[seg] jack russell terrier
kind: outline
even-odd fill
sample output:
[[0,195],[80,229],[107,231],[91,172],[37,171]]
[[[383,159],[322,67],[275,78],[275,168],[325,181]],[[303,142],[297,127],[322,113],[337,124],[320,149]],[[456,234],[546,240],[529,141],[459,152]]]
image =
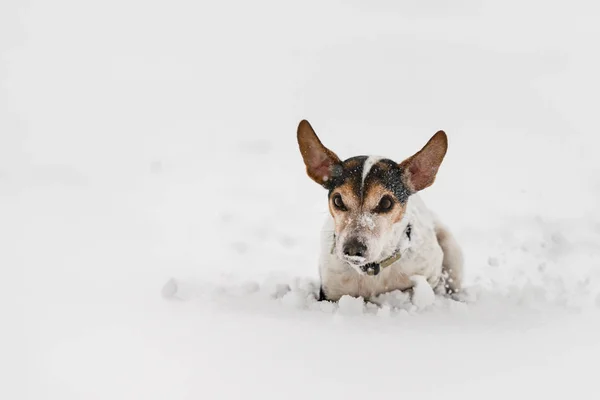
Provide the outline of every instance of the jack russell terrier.
[[460,291],[463,272],[463,256],[459,246],[450,232],[425,205],[416,193],[432,185],[447,150],[447,135],[439,130],[420,151],[398,164],[390,159],[373,156],[357,156],[341,161],[337,155],[322,144],[308,121],[302,120],[298,127],[297,138],[308,176],[313,180],[328,190],[329,215],[322,231],[319,271],[321,281],[320,300],[336,301],[345,295],[370,299],[384,293],[396,290],[410,290],[414,285],[413,276],[419,275],[424,277],[436,293],[454,295]]

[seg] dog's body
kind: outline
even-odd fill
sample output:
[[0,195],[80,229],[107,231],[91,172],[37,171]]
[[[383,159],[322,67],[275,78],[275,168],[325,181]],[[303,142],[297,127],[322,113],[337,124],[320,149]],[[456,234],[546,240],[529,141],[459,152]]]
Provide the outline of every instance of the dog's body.
[[333,152],[323,146],[307,121],[301,121],[298,130],[298,140],[309,176],[328,190],[330,215],[322,231],[319,270],[321,281],[321,299],[336,301],[344,295],[367,298],[372,298],[389,291],[410,289],[414,284],[412,277],[416,275],[424,276],[437,293],[457,293],[461,288],[463,261],[461,250],[451,234],[427,208],[416,192],[431,185],[446,152],[447,140],[445,133],[440,130],[421,151],[399,164],[385,158],[360,156],[341,161]]
[[410,277],[417,275],[424,276],[438,294],[459,292],[462,279],[463,258],[461,250],[451,234],[427,208],[418,195],[414,195],[409,198],[404,218],[395,226],[393,239],[384,254],[384,258],[390,257],[395,251],[399,251],[402,257],[374,276],[359,273],[346,262],[331,251],[334,246],[334,222],[332,217],[328,216],[321,233],[321,251],[319,259],[319,273],[321,280],[321,299],[336,301],[344,295],[369,299],[389,291],[410,289],[414,284]]

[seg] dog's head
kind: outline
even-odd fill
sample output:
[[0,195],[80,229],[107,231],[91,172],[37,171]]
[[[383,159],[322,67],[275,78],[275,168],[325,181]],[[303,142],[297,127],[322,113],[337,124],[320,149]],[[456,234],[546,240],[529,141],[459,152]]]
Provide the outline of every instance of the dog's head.
[[323,145],[308,122],[304,119],[298,126],[297,136],[300,149],[309,177],[328,190],[329,210],[335,223],[335,247],[336,255],[347,262],[362,274],[364,265],[380,262],[392,244],[398,226],[404,215],[409,196],[430,186],[433,182],[447,150],[447,137],[443,131],[438,131],[420,151],[398,164],[389,159],[371,156],[358,156],[341,161],[337,155]]

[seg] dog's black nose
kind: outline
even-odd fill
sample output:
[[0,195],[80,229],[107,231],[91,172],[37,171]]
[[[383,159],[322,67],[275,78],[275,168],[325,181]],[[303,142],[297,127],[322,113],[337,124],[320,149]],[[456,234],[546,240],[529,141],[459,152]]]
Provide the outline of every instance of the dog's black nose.
[[344,245],[343,252],[344,250],[344,255],[354,257],[364,257],[366,253],[367,249],[366,245],[365,245],[356,239],[351,239]]

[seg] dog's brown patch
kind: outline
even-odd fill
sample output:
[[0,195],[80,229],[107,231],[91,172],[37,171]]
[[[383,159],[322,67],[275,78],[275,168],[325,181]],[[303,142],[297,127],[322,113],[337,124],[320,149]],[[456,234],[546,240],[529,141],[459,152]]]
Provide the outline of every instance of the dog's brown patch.
[[381,183],[377,182],[372,182],[364,188],[364,192],[362,201],[364,210],[367,211],[367,210],[371,211],[376,209],[382,199],[386,194],[393,197],[393,193],[385,188]]
[[[357,196],[351,183],[348,182],[336,188],[331,194],[329,201],[329,210],[335,221],[335,232],[338,234],[351,222],[355,215],[361,208],[360,201]],[[334,199],[336,195],[340,195],[343,202],[346,208],[345,210],[341,210],[336,207],[334,203]]]
[[[362,175],[362,169],[364,158],[352,159],[343,163],[344,171],[350,171],[344,183],[332,190],[329,199],[329,210],[335,221],[335,229],[338,234],[347,228],[349,224],[360,225],[358,221],[361,215],[366,213],[375,216],[378,221],[387,220],[385,224],[389,226],[400,221],[404,215],[406,203],[399,200],[394,192],[379,177],[381,172],[392,169],[388,161],[379,161],[371,167],[375,173],[372,178],[366,179],[363,184]],[[392,208],[383,212],[378,211],[380,203],[385,196],[389,197],[393,203]],[[343,211],[334,205],[334,198],[339,195],[346,207]]]
[[365,189],[365,192],[363,200],[363,210],[376,210],[381,200],[385,196],[389,196],[395,201],[390,211],[383,213],[379,213],[380,217],[390,220],[392,224],[400,221],[404,214],[406,208],[406,204],[401,202],[396,199],[393,192],[389,190],[386,186],[379,182],[375,181],[370,183]]

